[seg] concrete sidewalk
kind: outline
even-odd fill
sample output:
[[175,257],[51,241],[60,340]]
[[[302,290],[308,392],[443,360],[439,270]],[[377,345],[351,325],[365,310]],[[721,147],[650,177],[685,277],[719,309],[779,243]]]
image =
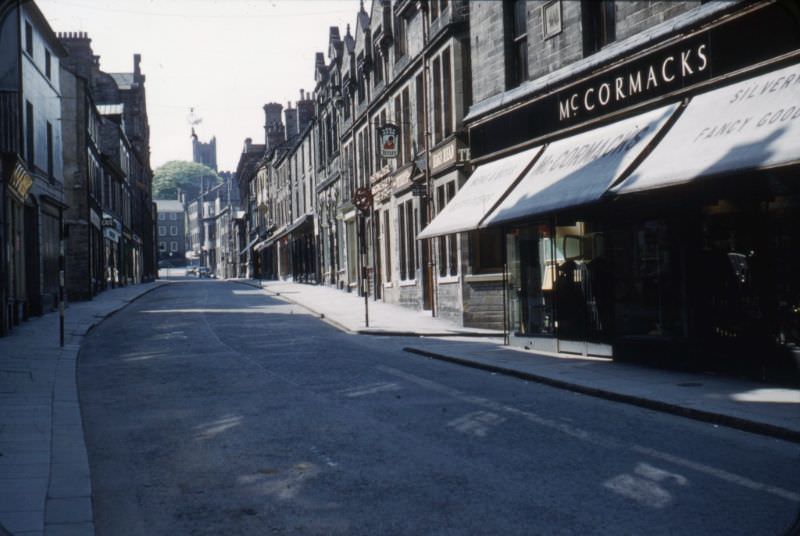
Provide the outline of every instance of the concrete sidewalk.
[[504,347],[499,333],[486,330],[463,328],[440,318],[431,318],[429,314],[370,300],[370,328],[365,328],[363,298],[329,287],[276,281],[231,280],[261,288],[268,293],[295,302],[343,330],[362,334],[416,336],[404,348],[407,352],[521,378],[604,398],[792,441],[800,443],[800,389],[786,388],[723,376],[699,373],[672,371],[596,358],[584,358],[563,354],[545,354]]
[[370,298],[368,302],[369,326],[366,326],[364,298],[357,295],[325,286],[302,284],[283,281],[263,281],[244,279],[228,279],[231,281],[243,283],[263,289],[270,294],[283,297],[300,305],[343,330],[363,334],[393,336],[433,336],[502,337],[502,332],[498,331],[476,328],[461,327],[445,319],[433,317],[426,311],[417,311],[374,300]]
[[16,535],[94,534],[91,483],[76,382],[76,362],[81,342],[87,333],[104,319],[144,294],[167,283],[155,282],[107,290],[90,301],[71,303],[65,313],[65,347],[59,347],[59,314],[51,313],[26,321],[0,340],[0,535],[6,530]]

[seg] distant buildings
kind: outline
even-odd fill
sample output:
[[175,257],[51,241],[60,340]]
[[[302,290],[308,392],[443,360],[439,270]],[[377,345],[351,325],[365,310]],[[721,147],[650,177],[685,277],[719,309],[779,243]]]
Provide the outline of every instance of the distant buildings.
[[192,265],[207,266],[211,273],[219,277],[233,277],[236,271],[232,264],[239,247],[234,241],[233,227],[235,215],[239,205],[239,197],[233,182],[233,174],[222,172],[223,183],[211,186],[203,184],[196,199],[183,200],[186,217],[186,256]]
[[[149,135],[144,90],[144,76],[140,73],[138,54],[134,58],[134,72],[110,75],[102,72],[85,33],[55,34],[34,2],[11,1],[0,4],[0,123],[0,315],[0,335],[30,316],[53,310],[58,304],[62,269],[67,299],[88,299],[106,287],[135,283],[155,277],[154,207],[150,195]],[[64,254],[63,265],[60,256],[62,242]]]
[[177,267],[186,265],[186,244],[185,213],[183,204],[177,200],[156,200],[157,212],[157,229],[158,261],[159,267]]

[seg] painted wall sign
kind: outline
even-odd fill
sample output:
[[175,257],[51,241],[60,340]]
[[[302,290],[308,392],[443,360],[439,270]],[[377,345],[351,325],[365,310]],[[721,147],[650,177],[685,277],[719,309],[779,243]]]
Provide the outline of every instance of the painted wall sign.
[[437,148],[431,152],[430,157],[431,167],[431,171],[435,173],[440,169],[450,165],[457,161],[457,139],[452,139],[451,141],[441,147]]

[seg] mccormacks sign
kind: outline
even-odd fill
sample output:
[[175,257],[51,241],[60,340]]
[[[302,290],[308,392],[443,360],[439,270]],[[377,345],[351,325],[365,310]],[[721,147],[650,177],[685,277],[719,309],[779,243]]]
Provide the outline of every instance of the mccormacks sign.
[[610,72],[603,76],[558,93],[558,121],[564,123],[572,119],[605,113],[626,105],[632,101],[638,101],[683,87],[698,80],[707,78],[706,74],[709,70],[708,47],[705,42],[699,42],[668,50],[658,57],[636,62]]

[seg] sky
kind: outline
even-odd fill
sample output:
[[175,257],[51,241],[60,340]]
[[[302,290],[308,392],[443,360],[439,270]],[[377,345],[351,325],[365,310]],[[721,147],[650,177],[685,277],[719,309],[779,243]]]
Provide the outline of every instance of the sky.
[[327,54],[329,26],[338,26],[343,37],[347,23],[354,27],[359,0],[35,0],[55,32],[88,32],[94,53],[100,56],[100,68],[106,72],[133,72],[133,53],[142,54],[141,68],[144,75],[151,137],[151,164],[154,169],[170,160],[192,160],[189,118],[190,108],[203,121],[194,128],[202,142],[216,135],[218,169],[234,171],[246,137],[251,137],[255,143],[264,143],[264,104],[268,102],[295,103],[300,97],[300,89],[314,91],[314,56],[317,51]]

